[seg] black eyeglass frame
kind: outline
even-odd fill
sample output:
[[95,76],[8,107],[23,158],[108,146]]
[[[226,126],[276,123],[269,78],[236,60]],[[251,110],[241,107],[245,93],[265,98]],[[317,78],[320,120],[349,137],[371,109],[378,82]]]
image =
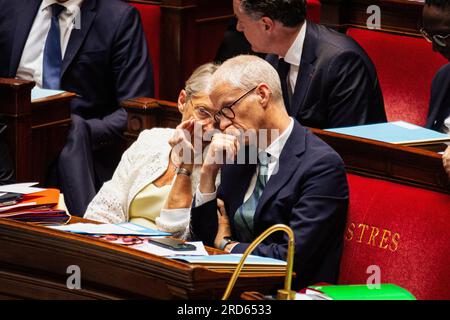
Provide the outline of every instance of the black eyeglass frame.
[[[245,93],[232,103],[229,105],[223,107],[215,114],[214,115],[214,120],[218,123],[220,123],[221,117],[223,116],[228,119],[231,120],[235,118],[235,114],[232,108],[232,107],[238,103],[256,89],[259,87],[255,85],[255,87]],[[232,113],[225,112],[223,112],[227,110],[228,110]]]

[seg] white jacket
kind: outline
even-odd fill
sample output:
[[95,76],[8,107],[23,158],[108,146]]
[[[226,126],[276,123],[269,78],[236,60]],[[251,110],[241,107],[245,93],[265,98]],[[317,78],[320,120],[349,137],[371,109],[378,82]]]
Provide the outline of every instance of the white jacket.
[[[87,219],[108,223],[120,223],[129,221],[129,211],[130,205],[135,196],[146,186],[154,181],[162,175],[167,169],[171,147],[168,142],[174,133],[174,129],[164,128],[152,128],[154,129],[142,131],[138,138],[123,155],[119,164],[111,180],[105,183],[89,205],[84,216]],[[179,234],[179,236],[186,237],[189,228],[190,214],[190,208],[184,209],[162,210],[159,217],[156,220],[156,224],[159,229],[169,232]],[[194,194],[199,180],[198,174],[198,170],[194,170],[192,177],[193,181],[192,186]]]

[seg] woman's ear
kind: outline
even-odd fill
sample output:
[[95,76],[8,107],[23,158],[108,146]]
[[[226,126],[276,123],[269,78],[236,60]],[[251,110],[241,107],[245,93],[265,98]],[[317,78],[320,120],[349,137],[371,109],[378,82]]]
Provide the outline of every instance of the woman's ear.
[[185,90],[184,89],[180,91],[178,99],[178,108],[181,114],[182,113],[185,111],[186,101],[187,94]]

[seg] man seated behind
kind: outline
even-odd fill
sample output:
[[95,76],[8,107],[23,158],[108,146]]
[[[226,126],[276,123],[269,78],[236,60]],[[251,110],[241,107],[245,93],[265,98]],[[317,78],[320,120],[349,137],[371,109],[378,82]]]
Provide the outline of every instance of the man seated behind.
[[[196,193],[191,214],[191,234],[193,238],[233,253],[243,253],[255,238],[272,225],[280,223],[290,226],[295,234],[295,271],[298,275],[295,284],[299,288],[322,281],[333,283],[337,282],[348,203],[348,186],[343,162],[335,151],[288,115],[284,105],[279,78],[275,69],[266,61],[255,56],[239,56],[225,62],[213,75],[210,97],[215,112],[214,117],[221,131],[213,135],[201,169],[200,183]],[[286,259],[288,239],[285,234],[277,233],[268,238],[254,250],[253,254],[281,259]],[[224,210],[219,210],[229,218],[230,230],[218,223],[218,198],[224,202]],[[215,182],[220,168],[220,185],[216,192]],[[229,164],[218,163],[224,152]],[[246,160],[242,161],[243,150],[247,153]]]
[[233,0],[234,14],[238,19],[237,30],[243,32],[255,52],[268,53],[267,59],[277,70],[280,76],[283,95],[288,114],[298,120],[302,125],[317,128],[330,128],[386,122],[383,98],[374,65],[361,47],[351,38],[343,34],[306,20],[306,0]]
[[[433,46],[433,50],[438,52],[448,60],[450,61],[450,0],[426,0],[423,9],[423,27],[421,31],[424,36]],[[429,112],[426,126],[431,129],[447,133],[450,131],[450,62],[441,68],[434,77],[431,90],[431,96]],[[443,165],[450,178],[450,148],[449,146],[443,156]]]

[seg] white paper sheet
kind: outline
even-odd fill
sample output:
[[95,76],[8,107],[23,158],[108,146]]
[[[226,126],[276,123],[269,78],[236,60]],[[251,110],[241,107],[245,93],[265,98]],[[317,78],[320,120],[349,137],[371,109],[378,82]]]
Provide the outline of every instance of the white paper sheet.
[[0,192],[6,192],[24,194],[30,194],[43,191],[47,189],[42,188],[32,187],[33,186],[39,183],[37,182],[30,182],[28,183],[22,183],[12,184],[0,186]]
[[[132,224],[128,223],[122,224],[102,224],[80,223],[71,224],[62,226],[53,226],[49,227],[57,230],[71,232],[80,234],[103,235],[107,235],[111,234],[118,235],[128,235],[147,236],[166,235],[170,234],[161,231],[150,229]],[[133,229],[130,228],[131,225]]]
[[145,242],[145,243],[132,246],[131,248],[160,256],[175,256],[180,255],[187,256],[185,255],[198,256],[207,256],[209,255],[204,246],[202,242],[186,242],[193,245],[196,247],[196,250],[190,251],[177,251],[164,248],[160,246]]

